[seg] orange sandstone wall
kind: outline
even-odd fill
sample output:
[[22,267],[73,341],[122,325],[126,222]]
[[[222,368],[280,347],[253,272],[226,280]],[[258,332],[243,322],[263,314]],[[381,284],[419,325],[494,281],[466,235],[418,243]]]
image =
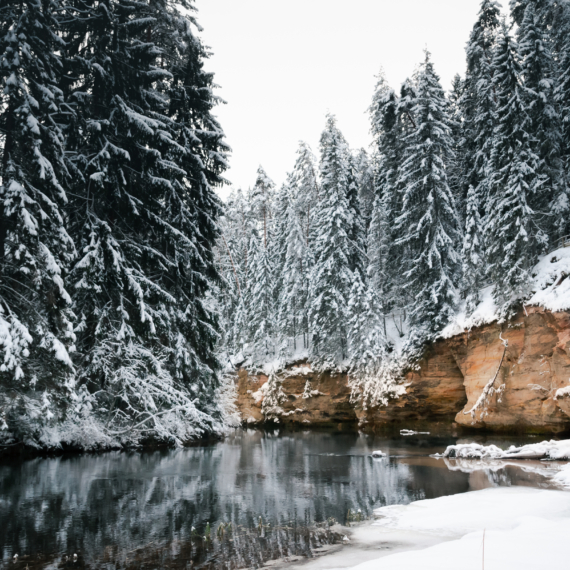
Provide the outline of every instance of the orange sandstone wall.
[[[570,430],[570,396],[556,398],[556,390],[570,385],[570,312],[551,313],[535,307],[528,308],[510,323],[486,325],[452,338],[439,340],[427,349],[417,371],[406,374],[407,394],[380,408],[364,410],[352,406],[346,375],[315,374],[307,363],[296,364],[286,371],[282,386],[287,399],[282,405],[284,413],[279,420],[284,423],[315,424],[354,421],[375,425],[417,420],[453,422],[466,426],[496,430],[523,430],[555,433]],[[259,390],[268,378],[262,375],[250,375],[243,369],[238,374],[238,407],[245,423],[261,423],[264,419],[261,411],[263,392]],[[468,414],[491,378],[496,377],[494,388],[499,389],[475,415]],[[313,396],[302,398],[307,379],[310,383]],[[505,351],[503,340],[509,341]]]

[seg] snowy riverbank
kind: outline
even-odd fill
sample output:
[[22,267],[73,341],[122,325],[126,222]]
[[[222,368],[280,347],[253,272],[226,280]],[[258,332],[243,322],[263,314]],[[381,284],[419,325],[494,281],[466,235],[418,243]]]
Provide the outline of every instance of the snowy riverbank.
[[[302,566],[306,570],[455,570],[460,567],[464,570],[494,569],[513,570],[564,567],[567,560],[567,538],[570,532],[570,491],[517,486],[490,488],[399,505],[386,506],[375,510],[375,522],[352,529],[349,545],[338,552],[312,561]],[[492,471],[515,465],[523,470],[544,475],[556,485],[570,489],[570,463],[529,460],[524,457],[567,459],[570,441],[544,442],[503,450],[493,445],[463,444],[451,446],[439,456],[448,469],[467,472]]]
[[505,570],[535,570],[541,568],[563,568],[567,562],[567,538],[570,532],[570,492],[519,487],[498,487],[433,499],[414,502],[408,505],[383,507],[376,511],[377,519],[374,523],[355,528],[351,540],[356,548],[349,547],[337,553],[322,557],[302,565],[288,567],[309,570],[458,570],[500,569]]

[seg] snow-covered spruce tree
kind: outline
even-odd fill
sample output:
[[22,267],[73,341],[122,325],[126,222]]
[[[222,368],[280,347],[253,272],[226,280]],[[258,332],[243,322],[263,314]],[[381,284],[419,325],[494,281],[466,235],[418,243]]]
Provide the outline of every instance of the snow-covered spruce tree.
[[316,234],[316,226],[317,220],[315,215],[319,194],[316,160],[309,146],[305,143],[301,142],[298,149],[296,162],[288,184],[292,196],[295,201],[298,215],[305,239],[304,256],[302,270],[302,289],[305,302],[302,324],[302,331],[305,349],[309,347],[310,335],[308,315],[308,301],[310,276],[314,262],[314,242]]
[[562,13],[557,22],[557,35],[560,46],[559,57],[559,77],[555,95],[556,101],[559,107],[562,135],[562,153],[566,178],[570,181],[570,6],[566,6],[566,11]]
[[336,368],[347,356],[347,311],[353,275],[350,269],[350,263],[353,250],[348,234],[352,225],[352,217],[348,198],[350,178],[350,159],[348,146],[337,126],[335,118],[330,114],[320,140],[321,160],[320,166],[321,176],[320,194],[315,214],[314,264],[311,274],[309,293],[310,305],[309,318],[312,337],[312,355],[315,366],[323,368]]
[[77,329],[82,382],[91,394],[95,416],[109,434],[121,441],[135,442],[147,437],[177,442],[215,428],[220,414],[215,396],[219,377],[214,345],[218,337],[216,313],[207,301],[212,282],[219,278],[212,255],[220,207],[213,190],[226,166],[223,133],[211,113],[217,100],[212,91],[213,77],[202,69],[207,53],[193,32],[193,20],[181,16],[173,5],[154,0],[134,6],[129,0],[108,0],[95,4],[75,0],[68,3],[62,19],[68,21],[66,63],[66,93],[77,111],[78,121],[69,125],[68,147],[85,179],[77,179],[70,211],[73,231],[81,256],[72,273],[79,324]]
[[240,192],[231,191],[223,211],[223,215],[219,221],[220,233],[215,249],[216,263],[223,282],[218,293],[220,312],[222,336],[221,342],[224,348],[230,355],[238,353],[241,349],[239,345],[239,339],[234,338],[234,323],[242,297],[243,268],[237,263],[243,259],[240,253],[240,242],[241,238],[239,209],[238,205],[240,198],[244,199]]
[[370,159],[365,149],[360,149],[354,159],[354,163],[356,171],[359,196],[359,206],[363,221],[365,225],[365,229],[369,228],[375,196],[374,177],[374,158]]
[[398,283],[401,272],[398,257],[401,251],[395,244],[395,235],[394,221],[400,210],[401,197],[397,187],[398,173],[402,157],[403,145],[402,140],[405,130],[405,123],[399,110],[399,102],[396,93],[388,86],[382,72],[379,76],[369,111],[371,122],[371,132],[374,138],[376,155],[374,184],[375,194],[370,224],[368,231],[368,275],[371,285],[383,301],[384,308],[390,310],[400,299]]
[[282,388],[282,381],[273,370],[269,375],[266,385],[264,385],[265,393],[262,404],[262,413],[265,419],[271,419],[277,422],[280,415],[282,415],[284,411],[281,405],[286,399],[286,395]]
[[530,119],[529,132],[533,138],[532,146],[539,159],[538,169],[535,173],[541,180],[541,184],[529,198],[529,204],[535,212],[535,219],[545,230],[551,239],[556,239],[565,235],[568,228],[569,208],[567,183],[562,160],[562,136],[558,111],[554,99],[557,81],[557,71],[552,50],[552,41],[548,37],[547,14],[550,3],[545,0],[527,3],[522,21],[517,31],[524,86],[524,104]]
[[70,356],[74,349],[73,315],[70,296],[65,282],[67,273],[75,254],[74,244],[67,231],[67,221],[64,211],[72,172],[66,159],[63,135],[60,124],[62,115],[72,112],[65,105],[59,83],[61,72],[61,52],[64,45],[58,34],[55,15],[60,8],[60,1],[40,1],[4,2],[0,8],[0,76],[2,96],[0,100],[0,127],[4,135],[1,148],[0,201],[0,440],[22,441],[30,445],[51,445],[45,430],[63,420],[75,391],[74,372]]
[[409,147],[413,142],[412,135],[417,129],[418,124],[416,114],[418,94],[417,87],[417,72],[414,77],[406,79],[401,87],[396,110],[397,122],[396,134],[400,137],[398,159],[393,197],[393,203],[389,222],[393,232],[392,251],[390,255],[388,275],[389,276],[392,306],[402,308],[405,315],[407,306],[413,302],[413,293],[406,286],[406,273],[410,268],[409,264],[412,258],[410,245],[400,240],[401,235],[397,222],[403,208],[403,199],[406,189],[402,171],[406,158],[410,151]]
[[305,143],[301,142],[297,151],[297,157],[290,181],[290,189],[297,202],[299,209],[299,213],[306,238],[307,250],[309,254],[312,246],[312,239],[315,231],[314,222],[314,215],[319,193],[317,174],[316,160],[309,146]]
[[[274,197],[273,206],[273,213],[271,237],[269,245],[273,268],[274,276],[272,288],[273,290],[273,296],[277,317],[280,313],[280,304],[282,297],[283,290],[287,276],[285,269],[287,250],[287,240],[289,217],[288,210],[290,201],[291,187],[290,183],[291,175],[288,175],[288,180],[281,187]],[[287,336],[280,328],[282,321],[279,320],[279,332],[283,336]]]
[[[306,332],[307,301],[306,272],[305,264],[307,258],[306,247],[306,237],[299,214],[299,208],[293,196],[287,193],[286,232],[284,238],[285,259],[281,270],[282,276],[282,287],[279,299],[279,311],[278,318],[280,330],[284,337],[293,339],[293,350],[299,348],[296,338]],[[305,348],[305,343],[301,342],[301,347]]]
[[349,150],[349,166],[348,192],[347,196],[351,222],[350,228],[347,232],[352,249],[350,257],[350,270],[354,273],[358,272],[364,281],[366,275],[367,259],[366,248],[367,244],[366,235],[366,225],[361,212],[360,205],[358,178],[358,173],[356,159]]
[[539,157],[533,152],[530,119],[526,108],[516,45],[503,22],[500,28],[493,60],[493,73],[497,102],[497,122],[494,134],[491,158],[490,188],[487,209],[486,237],[488,272],[495,285],[494,298],[505,313],[515,300],[526,293],[530,278],[529,272],[536,262],[537,256],[547,243],[547,237],[537,224],[534,213],[529,204],[529,198],[540,189],[541,180],[536,173],[539,168]]
[[427,51],[426,57],[418,79],[417,99],[414,111],[416,130],[409,135],[407,155],[401,169],[401,183],[404,190],[402,210],[397,220],[397,226],[401,236],[398,242],[408,247],[410,257],[406,265],[407,287],[413,299],[410,309],[410,324],[412,329],[409,344],[411,349],[424,342],[431,340],[448,322],[454,312],[456,300],[456,287],[459,276],[459,257],[456,251],[459,241],[458,220],[451,191],[447,179],[446,167],[451,157],[451,140],[447,102]]
[[401,387],[398,381],[399,377],[396,373],[396,368],[387,356],[386,339],[381,301],[373,289],[365,285],[360,278],[360,274],[355,274],[348,310],[349,314],[349,321],[348,342],[350,358],[349,381],[351,388],[353,402],[360,402],[364,409],[371,406],[385,405],[389,399],[401,394]]
[[271,228],[271,223],[273,212],[273,205],[275,188],[275,184],[266,173],[262,166],[258,167],[256,182],[250,191],[249,198],[250,206],[253,218],[257,220],[264,246],[266,249],[270,240],[269,235]]
[[273,292],[273,286],[275,275],[270,248],[264,246],[264,237],[258,235],[257,231],[252,231],[249,250],[251,275],[248,284],[246,302],[248,317],[247,328],[249,332],[248,338],[251,343],[252,360],[254,364],[265,362],[275,355],[275,343],[276,323],[275,306]]
[[480,291],[485,273],[485,266],[484,249],[482,239],[482,225],[478,192],[471,185],[467,194],[465,213],[465,225],[463,241],[462,260],[462,286],[466,296],[466,311],[468,315],[471,315],[479,303],[480,299]]
[[492,60],[496,34],[500,23],[500,4],[495,0],[483,0],[476,22],[471,32],[466,48],[467,67],[460,104],[463,120],[463,141],[461,150],[463,161],[462,204],[466,199],[468,190],[471,186],[479,196],[481,207],[486,206],[489,189],[489,166],[495,122],[496,104],[496,95],[493,76]]
[[[190,387],[195,401],[201,409],[215,415],[216,409],[211,402],[211,393],[218,383],[218,363],[215,356],[216,346],[219,337],[217,316],[211,305],[211,285],[217,283],[219,277],[214,261],[213,248],[219,233],[217,220],[221,212],[220,202],[214,189],[224,184],[223,173],[227,166],[226,154],[229,149],[224,140],[224,133],[212,112],[218,100],[213,91],[213,74],[202,69],[208,53],[193,31],[201,29],[193,18],[183,17],[174,9],[168,9],[168,2],[155,0],[155,13],[164,17],[164,34],[157,39],[158,44],[171,58],[171,65],[165,64],[167,57],[163,54],[160,60],[173,77],[170,82],[165,76],[164,91],[169,98],[168,117],[172,123],[170,129],[175,143],[164,145],[165,164],[172,180],[162,212],[165,222],[165,233],[171,232],[171,236],[158,242],[171,255],[172,261],[160,284],[179,300],[172,312],[170,330],[175,329],[171,334],[170,347],[176,346],[174,374],[177,380]],[[187,3],[186,8],[192,8],[192,3]]]
[[464,190],[465,180],[464,176],[466,157],[464,152],[466,139],[464,135],[465,127],[461,103],[464,91],[464,80],[457,74],[453,77],[452,86],[448,99],[449,103],[449,110],[453,157],[448,166],[448,181],[454,197],[456,209],[463,229],[465,221],[466,198]]

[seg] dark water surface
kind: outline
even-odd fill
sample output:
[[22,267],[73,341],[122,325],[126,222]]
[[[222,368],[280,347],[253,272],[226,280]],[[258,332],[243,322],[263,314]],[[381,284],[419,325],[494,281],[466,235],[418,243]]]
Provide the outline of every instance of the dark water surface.
[[[268,432],[241,430],[221,442],[190,448],[141,452],[112,452],[95,455],[76,455],[20,461],[0,459],[0,567],[11,568],[192,568],[259,568],[265,560],[291,555],[312,556],[316,548],[342,539],[338,525],[370,517],[375,507],[465,492],[489,486],[519,484],[545,486],[548,480],[540,475],[511,466],[490,470],[469,471],[429,456],[458,441],[455,437],[426,435],[379,437],[351,431]],[[369,455],[376,448],[388,453],[388,458],[377,460]],[[493,438],[492,442],[504,446],[511,441]]]

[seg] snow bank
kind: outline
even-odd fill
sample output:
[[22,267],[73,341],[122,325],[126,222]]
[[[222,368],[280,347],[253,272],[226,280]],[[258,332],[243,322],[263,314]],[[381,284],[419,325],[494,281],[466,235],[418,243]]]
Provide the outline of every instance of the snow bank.
[[531,305],[537,305],[551,311],[560,311],[570,309],[570,279],[566,278],[570,275],[570,247],[558,249],[551,253],[543,257],[535,267],[532,288],[534,292],[526,304]]
[[570,464],[568,464],[563,466],[559,472],[553,478],[553,480],[562,485],[566,487],[570,487]]
[[469,317],[466,313],[466,303],[464,300],[460,305],[457,313],[450,323],[446,326],[440,334],[441,338],[447,339],[462,333],[467,330],[491,323],[498,319],[498,308],[492,296],[492,285],[481,290],[480,295],[481,300],[475,311]]
[[[561,311],[570,309],[570,281],[567,277],[570,273],[570,247],[558,249],[540,258],[532,273],[533,277],[529,286],[530,295],[524,304],[539,306],[551,311]],[[499,320],[499,310],[492,297],[493,286],[488,286],[480,291],[480,302],[473,314],[467,316],[465,300],[461,303],[455,316],[440,334],[441,338],[450,338],[466,331]]]
[[570,440],[557,441],[553,440],[538,443],[525,445],[521,447],[511,446],[507,450],[503,450],[494,445],[490,445],[486,446],[474,443],[452,445],[447,447],[444,453],[436,455],[440,457],[466,459],[539,459],[562,460],[570,460]]
[[[541,490],[522,487],[500,487],[429,500],[415,502],[405,506],[391,506],[378,509],[375,513],[382,518],[374,524],[382,533],[384,547],[391,538],[406,533],[416,536],[438,536],[440,543],[423,549],[392,554],[388,551],[383,557],[350,567],[356,570],[456,570],[481,570],[483,561],[483,531],[485,531],[484,567],[492,569],[513,570],[566,567],[568,558],[567,539],[570,528],[570,492]],[[327,559],[327,569],[338,568],[334,555]]]

